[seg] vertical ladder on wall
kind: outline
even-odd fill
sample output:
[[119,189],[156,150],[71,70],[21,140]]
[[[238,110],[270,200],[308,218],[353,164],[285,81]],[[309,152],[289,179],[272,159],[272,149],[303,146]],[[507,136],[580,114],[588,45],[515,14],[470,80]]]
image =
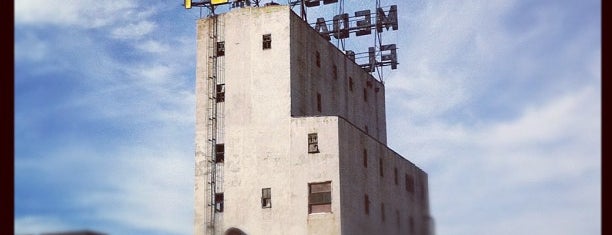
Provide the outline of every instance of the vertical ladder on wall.
[[207,147],[206,157],[207,167],[207,192],[209,201],[207,205],[209,214],[206,217],[206,235],[214,235],[215,233],[216,210],[215,206],[216,186],[216,165],[215,161],[216,157],[217,131],[217,96],[216,92],[217,82],[217,59],[216,48],[218,39],[217,38],[217,23],[218,17],[214,15],[209,19],[208,46],[207,79],[208,96],[207,119],[207,137],[209,143]]

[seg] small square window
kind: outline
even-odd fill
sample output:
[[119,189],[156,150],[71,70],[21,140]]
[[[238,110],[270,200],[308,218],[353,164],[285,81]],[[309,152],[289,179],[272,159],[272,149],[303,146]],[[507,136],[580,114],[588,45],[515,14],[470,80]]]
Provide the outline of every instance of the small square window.
[[397,186],[398,184],[398,172],[397,168],[394,168],[394,181]]
[[217,103],[222,102],[224,102],[225,98],[225,84],[217,84],[216,87],[216,101]]
[[333,79],[337,80],[338,75],[337,70],[337,66],[335,65],[333,65],[332,69],[332,73]]
[[318,137],[317,133],[312,133],[308,134],[308,152],[311,153],[319,153],[318,142]]
[[262,47],[264,50],[267,49],[271,49],[271,34],[265,34],[267,35],[263,35],[263,42]]
[[309,195],[308,199],[309,205],[309,214],[316,213],[331,212],[331,182],[325,182],[323,183],[313,183],[309,184]]
[[414,180],[412,176],[408,174],[406,174],[405,177],[405,185],[406,191],[413,193],[414,191]]
[[223,163],[224,161],[224,144],[216,144],[215,149],[215,163]]
[[218,193],[216,194],[215,195],[215,211],[218,212],[223,212],[224,197],[223,193]]
[[263,188],[262,191],[262,208],[271,208],[271,188]]
[[216,54],[218,57],[223,56],[225,55],[225,51],[224,42],[217,42],[216,50]]

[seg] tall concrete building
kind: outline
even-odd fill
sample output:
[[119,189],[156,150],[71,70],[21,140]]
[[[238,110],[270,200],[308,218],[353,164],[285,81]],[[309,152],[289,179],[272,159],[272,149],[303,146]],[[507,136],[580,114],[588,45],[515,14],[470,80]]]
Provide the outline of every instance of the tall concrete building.
[[195,196],[194,235],[223,234],[230,229],[253,235],[275,234],[310,235],[340,234],[344,235],[397,234],[425,235],[433,233],[429,207],[427,174],[405,158],[387,147],[385,107],[385,86],[316,32],[287,6],[269,6],[258,8],[243,8],[197,21]]

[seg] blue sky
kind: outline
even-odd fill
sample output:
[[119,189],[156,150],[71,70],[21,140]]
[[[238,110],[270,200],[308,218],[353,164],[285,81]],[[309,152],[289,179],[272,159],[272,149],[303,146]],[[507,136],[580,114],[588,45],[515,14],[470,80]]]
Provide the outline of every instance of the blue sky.
[[[435,0],[398,1],[400,31],[389,37],[398,44],[400,67],[386,76],[388,132],[388,145],[428,172],[432,213],[435,219],[437,234],[509,234],[601,234],[601,1]],[[89,1],[21,0],[15,3],[15,229],[20,233],[89,228],[115,234],[191,234],[192,214],[194,126],[195,24],[199,12],[182,10],[181,1]],[[369,9],[360,1],[345,0],[356,8]]]

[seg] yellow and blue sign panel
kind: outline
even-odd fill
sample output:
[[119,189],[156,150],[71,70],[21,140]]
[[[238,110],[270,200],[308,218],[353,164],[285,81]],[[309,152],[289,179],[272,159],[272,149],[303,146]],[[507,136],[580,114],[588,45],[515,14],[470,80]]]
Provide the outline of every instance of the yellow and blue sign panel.
[[229,0],[211,0],[211,4],[213,5],[224,4],[229,2]]
[[[216,5],[225,4],[229,2],[229,0],[210,0],[210,4],[212,5]],[[184,5],[186,9],[191,9],[192,5],[192,0],[185,0]]]

